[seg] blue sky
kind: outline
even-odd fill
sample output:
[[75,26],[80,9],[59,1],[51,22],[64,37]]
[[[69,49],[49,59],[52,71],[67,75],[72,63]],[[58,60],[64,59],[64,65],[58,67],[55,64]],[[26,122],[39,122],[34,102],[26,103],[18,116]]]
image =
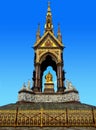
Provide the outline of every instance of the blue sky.
[[[17,100],[18,92],[21,88],[23,83],[27,83],[27,81],[32,79],[32,74],[34,67],[33,65],[34,53],[33,49],[31,48],[34,44],[36,39],[35,33],[36,34],[38,22],[41,26],[41,36],[44,32],[44,26],[46,21],[46,17],[47,5],[48,0],[2,0],[0,3],[0,106],[11,103],[15,103]],[[81,102],[84,103],[91,104],[96,106],[96,0],[61,0],[63,1],[57,0],[50,0],[51,4],[52,15],[52,19],[54,27],[54,32],[56,36],[57,32],[57,26],[60,22],[62,36],[63,38],[63,42],[66,47],[64,51],[64,68],[66,72],[66,79],[69,79],[77,89],[79,91],[80,97]]]

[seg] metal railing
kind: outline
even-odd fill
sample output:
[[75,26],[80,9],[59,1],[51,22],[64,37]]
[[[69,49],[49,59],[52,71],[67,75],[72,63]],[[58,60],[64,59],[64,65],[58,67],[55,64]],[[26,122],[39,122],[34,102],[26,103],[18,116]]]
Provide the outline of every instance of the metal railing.
[[67,109],[63,110],[42,110],[44,109],[36,110],[20,110],[16,109],[18,110],[0,110],[0,126],[10,126],[14,127],[23,126],[40,126],[38,127],[42,126],[40,127],[51,126],[67,126],[65,127],[74,126],[81,126],[79,127],[84,126],[89,127],[93,126],[96,127],[96,109],[88,110],[71,110]]

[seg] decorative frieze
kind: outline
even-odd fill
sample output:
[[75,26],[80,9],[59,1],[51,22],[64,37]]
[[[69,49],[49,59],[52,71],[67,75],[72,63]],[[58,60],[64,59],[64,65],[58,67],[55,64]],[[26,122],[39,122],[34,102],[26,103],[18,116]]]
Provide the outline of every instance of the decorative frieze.
[[63,102],[78,101],[79,103],[79,97],[78,93],[74,92],[72,92],[61,94],[49,94],[51,95],[42,93],[39,94],[36,94],[36,95],[32,93],[28,93],[27,91],[25,92],[23,92],[19,93],[18,97],[18,101],[22,101],[37,102]]

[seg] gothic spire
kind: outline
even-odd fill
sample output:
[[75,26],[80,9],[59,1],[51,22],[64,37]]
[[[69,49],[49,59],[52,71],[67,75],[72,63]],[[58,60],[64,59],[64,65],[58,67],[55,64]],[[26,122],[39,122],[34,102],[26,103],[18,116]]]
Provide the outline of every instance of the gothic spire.
[[36,40],[38,41],[40,38],[40,24],[38,24],[38,27],[36,35]]
[[58,24],[58,28],[57,37],[60,42],[62,42],[62,37],[60,29],[60,24]]
[[46,31],[44,32],[49,31],[53,32],[52,17],[50,5],[50,2],[48,2],[48,6],[46,18],[45,30]]

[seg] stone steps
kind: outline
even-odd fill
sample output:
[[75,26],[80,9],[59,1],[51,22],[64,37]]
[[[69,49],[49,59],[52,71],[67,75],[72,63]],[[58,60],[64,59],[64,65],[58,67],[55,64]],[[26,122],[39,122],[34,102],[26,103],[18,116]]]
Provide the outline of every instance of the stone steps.
[[92,127],[67,127],[69,128],[65,127],[0,127],[0,130],[96,130],[96,128]]

